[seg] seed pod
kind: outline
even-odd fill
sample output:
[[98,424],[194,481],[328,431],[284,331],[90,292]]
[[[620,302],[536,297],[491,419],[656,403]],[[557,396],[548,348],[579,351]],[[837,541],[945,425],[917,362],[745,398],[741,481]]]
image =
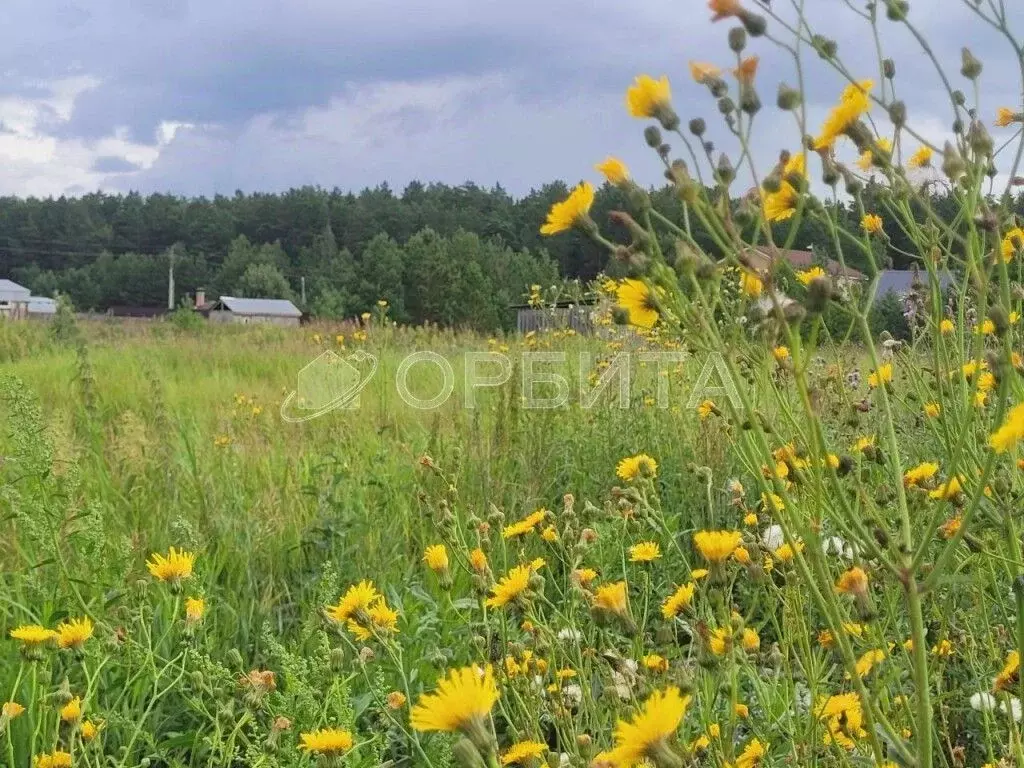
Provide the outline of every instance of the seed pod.
[[783,83],[779,87],[777,97],[777,105],[780,109],[788,111],[792,110],[799,106],[802,100],[802,95],[799,91]]
[[698,138],[703,136],[706,130],[706,124],[703,118],[694,118],[689,121],[688,126],[691,133]]
[[747,32],[742,26],[736,27],[730,29],[728,35],[728,43],[731,50],[736,53],[740,53],[745,49],[747,42]]

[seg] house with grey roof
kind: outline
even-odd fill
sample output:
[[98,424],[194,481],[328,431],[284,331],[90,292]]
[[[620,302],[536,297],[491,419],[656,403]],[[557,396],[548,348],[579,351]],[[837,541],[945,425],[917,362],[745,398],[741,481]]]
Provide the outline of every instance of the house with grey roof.
[[[884,270],[879,273],[877,295],[880,299],[891,292],[901,299],[910,294],[915,282],[923,288],[927,288],[929,280],[927,272],[916,270]],[[943,272],[938,275],[940,287],[944,292],[954,281],[954,276],[948,272]]]
[[0,279],[0,318],[9,319],[22,319],[28,316],[28,305],[31,293],[28,289],[8,279]]
[[209,306],[208,315],[211,322],[242,324],[270,324],[286,326],[298,326],[303,313],[290,301],[283,299],[257,299],[222,296]]

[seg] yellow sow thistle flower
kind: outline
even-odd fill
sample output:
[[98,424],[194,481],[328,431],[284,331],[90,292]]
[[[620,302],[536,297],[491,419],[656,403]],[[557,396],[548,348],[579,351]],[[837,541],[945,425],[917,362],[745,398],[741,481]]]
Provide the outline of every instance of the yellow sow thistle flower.
[[955,325],[953,321],[947,318],[941,321],[939,327],[940,333],[943,335],[947,335],[951,334],[955,332]]
[[929,498],[943,500],[948,500],[956,498],[962,491],[962,485],[961,478],[957,477],[953,477],[935,489],[929,492]]
[[678,687],[670,686],[663,691],[655,691],[647,700],[641,712],[634,716],[631,722],[619,720],[614,734],[615,746],[608,755],[610,762],[617,768],[632,768],[648,758],[658,765],[660,755],[671,755],[663,762],[674,765],[679,760],[667,743],[676,733],[690,703],[690,696],[681,696]]
[[167,582],[175,586],[192,576],[196,554],[171,547],[167,556],[155,552],[146,564],[151,576],[162,582]]
[[781,562],[790,562],[795,558],[796,554],[800,553],[804,550],[805,544],[801,541],[797,540],[794,546],[787,542],[783,544],[772,553]]
[[627,89],[626,100],[627,108],[631,116],[638,118],[658,118],[667,110],[671,110],[671,88],[668,78],[664,75],[657,80],[645,74],[636,77],[633,84]]
[[609,183],[617,186],[622,185],[629,181],[629,172],[627,166],[622,161],[617,158],[609,156],[601,163],[596,165],[595,169],[603,175]]
[[98,734],[99,730],[99,726],[90,720],[86,720],[82,725],[80,733],[84,742],[90,742],[94,740]]
[[534,531],[536,527],[546,519],[549,513],[548,510],[541,508],[528,515],[523,519],[504,528],[502,532],[503,538],[508,539],[523,536]]
[[39,625],[23,625],[9,631],[10,638],[20,641],[25,648],[34,648],[56,639],[57,635],[55,631]]
[[909,470],[904,475],[903,480],[904,486],[918,486],[936,475],[939,469],[939,464],[932,462],[924,462]]
[[597,571],[591,568],[580,568],[572,572],[572,580],[582,586],[586,587],[597,578],[598,574]]
[[697,411],[701,420],[705,420],[717,411],[717,407],[713,401],[709,399],[706,399],[697,406]]
[[0,717],[6,718],[9,721],[15,719],[21,715],[26,711],[25,707],[14,701],[9,701],[4,703],[0,709]]
[[[865,677],[878,665],[886,658],[885,652],[880,649],[874,649],[866,652],[858,659],[855,665],[855,671],[858,677]],[[850,678],[849,673],[846,678]]]
[[994,124],[998,127],[1008,127],[1014,123],[1019,122],[1024,122],[1024,114],[1008,107],[999,107],[997,111],[997,116]]
[[939,526],[938,533],[943,539],[948,540],[954,537],[959,531],[962,526],[962,519],[960,516],[956,516],[946,521],[941,525]]
[[540,533],[541,537],[545,542],[554,543],[558,541],[559,537],[557,531],[553,525],[549,525]]
[[200,622],[203,618],[205,614],[206,608],[205,600],[201,598],[188,598],[185,603],[186,622],[190,625],[194,625]]
[[760,637],[756,630],[748,627],[743,629],[740,640],[742,648],[749,653],[757,652],[760,648]]
[[480,548],[475,548],[469,555],[469,562],[472,569],[478,573],[482,573],[486,571],[488,567],[488,562],[485,552]]
[[877,234],[883,231],[883,222],[880,216],[873,214],[865,214],[861,221],[861,226],[864,231],[869,234]]
[[656,460],[645,454],[638,454],[636,455],[622,459],[618,464],[616,470],[616,474],[619,479],[628,482],[635,480],[640,477],[653,478],[657,477],[657,470],[658,466]]
[[861,739],[866,737],[867,733],[863,726],[863,709],[861,700],[856,693],[846,693],[832,696],[818,705],[816,713],[817,718],[825,721],[828,731],[822,736],[826,745],[834,743],[847,750],[852,750],[856,745],[854,739]]
[[748,270],[742,270],[740,277],[740,288],[743,294],[750,298],[758,298],[763,291],[764,283],[758,275]]
[[338,622],[345,622],[362,614],[366,614],[373,603],[382,597],[371,581],[364,580],[359,583],[350,587],[336,605],[327,608],[327,616]]
[[595,591],[594,606],[603,612],[624,618],[629,618],[627,585],[625,580],[599,586]]
[[592,185],[588,182],[583,182],[573,190],[565,200],[554,204],[549,211],[546,222],[540,229],[541,235],[553,235],[570,230],[574,227],[587,224],[589,220],[589,212],[594,200],[595,193]]
[[60,717],[62,722],[70,724],[76,723],[81,719],[82,711],[82,703],[81,698],[76,696],[61,708],[60,713]]
[[87,616],[79,619],[73,619],[63,622],[56,627],[58,648],[69,650],[79,650],[84,646],[85,642],[93,636],[94,630],[93,622]]
[[548,751],[547,745],[543,742],[533,741],[523,741],[512,745],[510,748],[501,754],[501,765],[505,766],[512,765],[526,765],[530,761],[543,757]]
[[352,734],[346,730],[330,728],[300,734],[301,741],[299,748],[309,754],[313,754],[337,757],[346,753],[352,749],[354,742]]
[[699,531],[693,535],[693,542],[700,555],[710,563],[722,563],[730,557],[742,541],[742,534],[737,531]]
[[644,563],[651,562],[660,558],[661,554],[660,545],[655,542],[642,542],[638,544],[630,547],[630,561],[635,562]]
[[819,266],[814,266],[806,270],[799,271],[795,274],[797,279],[802,285],[806,286],[810,284],[813,280],[827,277],[826,271]]
[[662,616],[667,620],[674,618],[684,611],[688,609],[691,603],[696,587],[695,582],[690,582],[677,588],[676,591],[663,602],[661,608]]
[[936,418],[941,412],[941,404],[934,402],[929,402],[924,405],[923,408],[925,415],[929,418]]
[[921,168],[930,167],[933,154],[933,150],[927,146],[922,146],[908,159],[908,166],[912,168]]
[[[870,170],[874,164],[874,154],[870,149],[862,153],[857,162],[858,169],[866,172]],[[886,152],[891,152],[892,146],[891,141],[885,138],[879,138],[876,143],[878,147]]]
[[759,765],[761,761],[767,753],[767,746],[754,737],[738,757],[736,761],[736,768],[754,768]]
[[783,345],[774,348],[772,353],[775,360],[780,363],[784,362],[790,358],[790,351],[788,347]]
[[657,654],[648,654],[643,657],[642,661],[645,668],[654,673],[664,673],[668,671],[669,667],[669,663],[667,659]]
[[1000,249],[1001,255],[1004,262],[1008,262],[1012,261],[1016,254],[1024,252],[1024,230],[1019,227],[1015,227],[1007,232],[1001,240]]
[[449,560],[447,550],[443,544],[436,544],[427,547],[424,552],[423,561],[427,564],[428,568],[436,573],[440,573],[448,570],[449,566]]
[[659,313],[650,289],[646,283],[640,280],[628,279],[618,285],[616,292],[617,306],[626,312],[629,324],[642,328],[652,328],[657,322],[659,318]]
[[485,602],[486,607],[499,608],[519,599],[528,591],[532,570],[527,566],[516,566],[509,571],[507,575],[503,577],[491,587],[491,596]]
[[736,716],[742,719],[746,719],[749,715],[749,707],[745,704],[741,703],[737,703],[734,707],[734,712]]
[[731,17],[737,17],[742,15],[743,10],[739,0],[709,0],[708,7],[713,13],[712,21],[716,22]]
[[868,376],[868,381],[869,387],[873,389],[885,384],[891,383],[893,379],[893,369],[892,364],[886,363],[879,366],[877,370]]
[[34,768],[72,768],[72,754],[61,750],[56,750],[48,754],[43,754],[35,756]]
[[865,80],[858,83],[847,86],[842,95],[839,102],[830,112],[814,144],[814,149],[819,151],[833,147],[836,141],[863,115],[870,110],[871,104],[868,93],[873,86],[873,81]]
[[998,453],[1003,453],[1013,448],[1024,436],[1024,403],[1020,403],[1012,408],[1007,415],[1003,424],[989,437],[989,445]]
[[840,593],[861,596],[865,595],[867,592],[869,580],[865,571],[859,567],[852,567],[843,573],[836,582],[835,590]]
[[994,680],[993,689],[996,693],[1016,687],[1019,681],[1019,653],[1016,649],[1009,652],[1002,669]]
[[414,729],[421,732],[441,731],[446,732],[460,731],[467,736],[479,735],[481,730],[488,730],[486,723],[492,708],[499,696],[493,673],[493,668],[489,665],[482,669],[474,666],[450,670],[447,677],[439,681],[435,693],[422,695],[411,713],[411,724]]
[[398,631],[398,613],[392,609],[388,607],[383,597],[379,597],[367,610],[365,617],[357,617],[348,620],[346,625],[349,631],[359,640],[364,642],[369,640],[373,637],[375,632],[382,634],[391,634]]
[[722,72],[720,68],[713,64],[705,62],[693,61],[689,61],[689,67],[690,75],[695,82],[699,84],[704,84],[709,81],[720,77]]
[[386,700],[387,707],[392,710],[398,710],[404,707],[407,700],[405,694],[399,691],[392,691],[387,695]]

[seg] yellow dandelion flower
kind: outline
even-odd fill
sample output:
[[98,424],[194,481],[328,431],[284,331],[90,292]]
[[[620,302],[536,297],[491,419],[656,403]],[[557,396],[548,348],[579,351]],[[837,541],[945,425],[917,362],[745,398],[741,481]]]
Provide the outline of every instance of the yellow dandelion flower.
[[567,231],[588,221],[590,209],[593,203],[595,194],[593,186],[588,182],[583,182],[572,191],[564,201],[556,202],[549,211],[546,222],[540,229],[540,233],[544,235],[552,235]]
[[1006,262],[1012,261],[1016,254],[1024,252],[1024,228],[1016,227],[1007,232],[1001,240],[1000,249],[1002,259]]
[[835,586],[835,590],[840,593],[862,596],[867,593],[869,579],[865,571],[861,568],[856,566],[849,569],[842,574],[837,581]]
[[614,185],[622,185],[629,181],[629,172],[627,167],[620,159],[613,157],[608,157],[605,161],[595,166],[595,169],[604,175],[608,182]]
[[589,585],[598,575],[597,571],[591,568],[581,568],[573,571],[572,575],[572,579],[577,583],[584,587]]
[[400,691],[391,691],[386,698],[386,704],[389,709],[394,710],[398,710],[404,707],[407,701],[405,694]]
[[557,531],[553,525],[549,525],[540,534],[543,540],[549,543],[557,542],[559,538]]
[[469,563],[473,570],[478,573],[482,573],[486,571],[488,567],[488,561],[486,555],[482,549],[476,547],[469,555]]
[[660,558],[661,554],[660,545],[655,542],[642,542],[638,544],[630,547],[630,561],[644,563],[651,562]]
[[865,80],[855,85],[851,85],[846,88],[839,102],[829,113],[814,144],[814,150],[820,150],[830,148],[850,127],[857,120],[870,109],[871,103],[867,93],[873,86],[873,81]]
[[737,17],[741,15],[743,10],[739,0],[709,0],[708,4],[709,8],[713,13],[712,21],[715,22],[731,17]]
[[721,77],[721,69],[715,65],[707,62],[689,61],[689,69],[692,79],[699,84],[704,84],[709,81]]
[[784,362],[790,358],[790,349],[786,346],[783,345],[775,347],[772,351],[773,356],[777,362]]
[[796,274],[797,279],[801,284],[806,286],[810,284],[813,280],[827,277],[827,273],[819,266],[814,266],[806,270],[798,271]]
[[652,672],[659,673],[667,672],[669,668],[669,663],[667,659],[657,654],[652,653],[644,656],[642,661],[645,668]]
[[694,581],[698,581],[708,576],[709,572],[708,569],[700,568],[691,570],[690,576]]
[[736,763],[736,768],[754,768],[759,765],[766,754],[768,745],[761,742],[755,737],[748,744],[737,758]]
[[0,709],[0,715],[10,721],[22,715],[26,710],[24,706],[14,701],[9,701],[4,703]]
[[957,477],[953,477],[933,490],[929,492],[929,497],[933,499],[948,500],[956,498],[963,491],[961,478]]
[[742,534],[737,531],[699,531],[693,535],[693,542],[700,555],[710,563],[721,563],[727,560],[742,541]]
[[933,150],[927,146],[922,146],[908,159],[908,166],[912,168],[921,168],[930,167],[933,154]]
[[712,629],[707,637],[708,647],[713,654],[717,656],[724,656],[732,646],[732,632],[730,628],[726,627],[717,627]]
[[947,639],[942,639],[941,641],[932,647],[931,652],[934,655],[943,658],[948,658],[954,656],[955,650],[953,643]]
[[903,479],[904,486],[918,486],[936,475],[939,469],[939,464],[932,462],[924,462],[905,472]]
[[846,693],[832,696],[818,704],[815,715],[826,722],[827,730],[823,737],[825,745],[833,743],[847,750],[853,749],[855,745],[854,739],[864,738],[868,735],[863,726],[863,711],[861,699],[856,693]]
[[188,598],[185,602],[186,622],[193,625],[201,621],[205,614],[206,608],[205,600],[201,598]]
[[935,418],[941,413],[941,405],[936,402],[929,402],[923,405],[923,411],[928,418]]
[[860,436],[852,448],[855,452],[863,452],[870,448],[874,447],[876,443],[876,437],[873,435],[869,436]]
[[525,764],[529,761],[544,756],[548,751],[547,745],[543,742],[535,741],[523,741],[514,744],[507,750],[501,754],[501,766]]
[[491,596],[486,600],[485,606],[495,608],[502,607],[521,598],[528,591],[532,570],[527,566],[516,566],[509,571],[507,575],[501,578],[496,584],[491,587]]
[[84,742],[90,742],[94,740],[98,734],[99,730],[99,726],[91,720],[87,720],[82,724],[80,732]]
[[743,629],[740,640],[741,645],[744,650],[751,653],[758,651],[760,648],[760,637],[756,630],[748,627]]
[[423,561],[427,564],[428,568],[436,573],[447,571],[449,567],[449,560],[447,550],[443,544],[435,544],[427,547],[424,552]]
[[76,696],[64,705],[60,711],[60,717],[63,722],[68,723],[76,723],[81,719],[82,713],[82,702],[80,697]]
[[50,753],[37,755],[34,762],[34,768],[72,768],[72,754],[61,750],[56,750]]
[[94,630],[93,622],[87,617],[73,619],[63,622],[57,626],[57,644],[60,649],[78,650],[82,648],[87,640],[93,636]]
[[891,363],[886,363],[879,366],[877,370],[868,376],[868,381],[869,387],[873,389],[884,384],[892,383],[893,377],[893,368]]
[[149,571],[153,577],[162,582],[167,582],[176,585],[191,577],[195,562],[195,553],[174,549],[172,546],[166,556],[155,552],[146,564]]
[[699,417],[703,420],[707,419],[713,414],[717,412],[717,406],[712,400],[706,399],[697,406],[697,410]]
[[327,616],[338,622],[344,622],[368,611],[372,604],[382,597],[371,581],[364,580],[359,583],[350,587],[336,605],[327,608]]
[[[867,172],[873,167],[875,160],[874,153],[870,150],[865,150],[858,159],[857,165],[860,170]],[[886,152],[890,152],[892,148],[892,142],[885,138],[880,138],[876,143],[880,148]]]
[[773,555],[781,562],[789,562],[793,560],[797,554],[803,552],[805,544],[801,541],[797,540],[793,546],[788,541],[773,551]]
[[880,216],[873,214],[865,214],[861,220],[861,226],[864,231],[869,234],[876,234],[883,231],[883,221]]
[[493,673],[493,668],[489,665],[482,669],[474,666],[450,670],[447,677],[439,681],[435,693],[422,695],[411,713],[411,724],[414,729],[422,732],[439,731],[450,732],[459,731],[466,733],[484,727],[491,710],[499,696]]
[[340,756],[352,749],[354,742],[351,732],[340,729],[330,728],[300,734],[300,749],[308,753],[329,756]]
[[639,454],[622,459],[618,464],[616,470],[616,474],[621,480],[629,482],[641,477],[653,478],[657,476],[657,470],[658,466],[656,460],[645,454]]
[[639,118],[646,118],[657,117],[659,113],[670,107],[671,99],[671,88],[668,78],[664,76],[657,80],[645,74],[636,77],[633,84],[627,89],[626,100],[627,107],[631,116]]
[[859,677],[863,677],[867,675],[886,658],[885,652],[880,649],[874,649],[866,652],[858,659],[855,665],[855,672]]
[[595,607],[607,613],[627,618],[629,614],[627,586],[625,580],[599,586],[595,591],[594,600]]
[[1008,655],[1003,667],[995,679],[993,685],[993,691],[998,692],[1015,688],[1019,682],[1020,664],[1019,654],[1017,650],[1011,650]]
[[48,629],[39,625],[23,625],[11,630],[9,634],[11,638],[19,641],[26,647],[35,647],[40,646],[57,638],[57,634],[54,630]]
[[615,745],[609,755],[612,764],[618,768],[630,768],[668,748],[666,742],[675,735],[690,703],[690,697],[681,695],[678,687],[670,686],[663,691],[655,691],[647,700],[642,710],[629,722],[620,719],[615,730]]
[[1008,107],[998,107],[995,123],[996,127],[1008,127],[1014,123],[1024,121],[1024,114]]
[[617,306],[626,311],[629,324],[642,328],[652,328],[657,322],[659,318],[659,312],[653,294],[647,284],[643,280],[627,279],[619,284],[616,291]]
[[548,510],[541,508],[528,515],[523,519],[504,528],[502,534],[503,538],[508,539],[523,536],[534,531],[539,524],[545,521],[549,513]]
[[743,294],[750,298],[758,298],[761,294],[763,290],[764,284],[760,277],[752,271],[746,270],[741,270],[740,281],[740,288]]
[[696,587],[695,582],[690,582],[679,587],[662,603],[661,608],[662,615],[666,620],[671,619],[677,616],[682,612],[688,609],[691,603]]

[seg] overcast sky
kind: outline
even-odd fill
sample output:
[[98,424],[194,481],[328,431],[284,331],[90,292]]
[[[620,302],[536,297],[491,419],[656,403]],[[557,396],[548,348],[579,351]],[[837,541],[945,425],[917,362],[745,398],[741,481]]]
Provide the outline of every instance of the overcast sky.
[[[715,104],[686,74],[690,58],[728,64],[727,23],[711,24],[703,0],[92,0],[4,0],[0,31],[0,194],[55,195],[104,190],[170,191],[189,195],[278,190],[309,184],[353,190],[386,182],[399,191],[411,180],[500,184],[519,195],[554,178],[597,180],[592,165],[612,153],[624,158],[643,183],[659,183],[659,166],[642,142],[642,123],[626,115],[623,92],[637,72],[669,75],[681,116],[704,116],[718,135]],[[983,108],[989,124],[999,103],[1020,104],[1020,88],[1009,46],[967,12],[961,0],[912,0],[912,12],[958,87],[960,47],[968,44],[985,63]],[[952,119],[938,80],[907,31],[883,21],[883,43],[899,69],[897,87],[923,132],[939,140]],[[772,105],[779,81],[795,82],[792,65],[764,40],[750,48],[762,58],[758,81],[766,108],[759,117],[757,155],[763,164],[796,140],[795,128]],[[877,75],[870,35],[842,0],[804,0],[821,32],[836,38],[859,76]],[[806,60],[811,121],[818,121],[843,84],[812,56]],[[1024,35],[1024,0],[1004,0],[1013,9],[1018,33]]]

